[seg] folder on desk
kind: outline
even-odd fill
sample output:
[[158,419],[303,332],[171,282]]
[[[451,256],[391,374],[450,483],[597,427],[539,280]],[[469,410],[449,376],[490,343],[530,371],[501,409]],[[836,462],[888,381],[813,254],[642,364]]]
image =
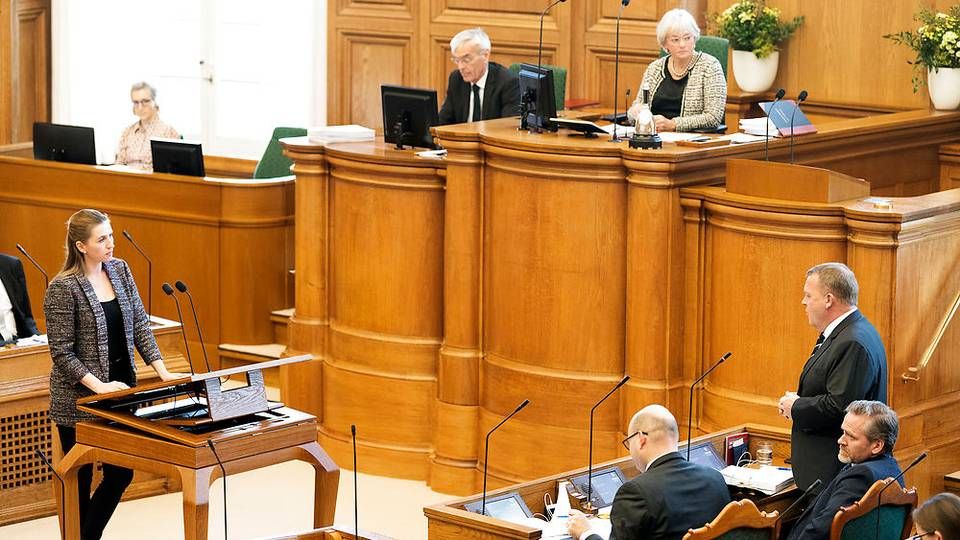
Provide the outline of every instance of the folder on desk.
[[[779,136],[786,136],[816,133],[817,129],[810,121],[796,103],[792,100],[782,100],[773,105],[775,102],[762,102],[759,104],[762,110],[767,114],[770,121],[776,128]],[[772,108],[772,114],[769,112]]]

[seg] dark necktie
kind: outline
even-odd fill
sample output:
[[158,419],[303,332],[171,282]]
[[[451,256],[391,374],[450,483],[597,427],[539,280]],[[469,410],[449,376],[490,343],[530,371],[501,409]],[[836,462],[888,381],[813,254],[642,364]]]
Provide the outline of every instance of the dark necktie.
[[821,333],[819,336],[817,341],[811,353],[810,357],[813,357],[817,352],[825,340],[825,336]]
[[480,92],[480,88],[475,84],[472,85],[473,103],[473,111],[471,121],[476,122],[480,121],[482,118],[481,109]]

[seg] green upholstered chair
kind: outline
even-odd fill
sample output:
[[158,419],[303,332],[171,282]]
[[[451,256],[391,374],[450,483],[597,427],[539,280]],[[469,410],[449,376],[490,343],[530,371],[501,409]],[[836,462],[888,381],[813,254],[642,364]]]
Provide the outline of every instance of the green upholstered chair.
[[777,512],[768,513],[759,511],[753,502],[748,499],[728,503],[714,520],[704,526],[697,529],[690,529],[682,540],[774,540],[778,538],[780,525]]
[[[542,65],[543,68],[551,69],[553,73],[555,101],[557,111],[563,110],[565,101],[565,87],[566,83],[567,69],[563,67],[548,65]],[[509,66],[509,70],[515,74],[519,74],[520,68],[520,63],[514,63]]]
[[[695,50],[709,54],[717,58],[721,65],[724,77],[726,77],[728,72],[728,59],[729,41],[725,38],[715,36],[701,35],[695,46]],[[666,56],[666,50],[660,49],[660,57]]]
[[291,175],[290,168],[293,163],[291,160],[283,155],[279,139],[288,137],[307,136],[307,130],[303,128],[285,127],[278,127],[274,129],[271,139],[266,148],[263,155],[257,165],[253,175],[254,179],[273,178]]
[[[831,527],[830,540],[898,540],[908,537],[913,526],[912,511],[916,506],[918,498],[915,489],[903,489],[899,485],[891,486],[884,491],[885,480],[878,480],[860,500],[849,506],[841,508],[834,517]],[[883,490],[882,497],[879,493]],[[879,522],[877,514],[879,510]]]

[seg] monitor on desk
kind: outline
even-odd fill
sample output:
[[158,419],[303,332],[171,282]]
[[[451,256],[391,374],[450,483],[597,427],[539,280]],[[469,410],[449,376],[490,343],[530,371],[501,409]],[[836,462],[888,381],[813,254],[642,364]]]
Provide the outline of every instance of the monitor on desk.
[[520,64],[519,78],[521,107],[521,114],[526,115],[526,123],[528,128],[538,128],[547,130],[556,131],[557,127],[549,120],[557,116],[553,73],[551,69],[531,64]]
[[179,139],[155,138],[150,140],[154,172],[167,173],[202,177],[205,176],[202,148],[201,143],[184,141]]
[[[593,471],[591,475],[592,481],[589,489],[592,503],[597,508],[602,508],[612,505],[615,496],[621,485],[627,480],[619,467],[614,466],[604,469]],[[588,491],[587,473],[574,477],[570,480],[573,485],[585,498]]]
[[[533,517],[532,513],[520,495],[516,491],[493,496],[486,497],[486,515],[492,517],[515,523],[522,522],[524,519]],[[482,500],[469,502],[464,504],[465,510],[475,513],[481,513],[483,506]]]
[[430,128],[439,124],[436,90],[431,90],[389,85],[381,85],[381,92],[384,142],[395,143],[399,150],[405,145],[432,149],[436,148]]
[[33,153],[35,159],[94,165],[97,164],[96,155],[94,129],[90,127],[86,127],[39,122],[35,122],[33,128]]
[[[688,461],[701,465],[712,468],[718,471],[723,470],[727,465],[711,442],[707,441],[692,445],[690,449],[690,457]],[[685,455],[686,448],[682,448],[681,453]]]

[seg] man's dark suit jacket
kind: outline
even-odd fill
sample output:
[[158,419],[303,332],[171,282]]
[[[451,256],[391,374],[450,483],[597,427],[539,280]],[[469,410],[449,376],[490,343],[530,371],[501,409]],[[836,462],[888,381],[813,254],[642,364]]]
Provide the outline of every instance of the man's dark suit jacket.
[[18,337],[22,338],[39,334],[33,317],[28,295],[22,263],[18,258],[4,254],[0,254],[0,280],[10,299],[16,324]]
[[792,406],[792,466],[796,483],[802,489],[807,489],[818,477],[826,485],[840,470],[841,464],[837,458],[837,441],[842,432],[841,427],[847,405],[852,401],[865,399],[887,402],[887,363],[883,344],[878,333],[869,321],[857,310],[844,319],[806,363],[801,374],[797,392],[799,396]]
[[[848,506],[861,498],[876,481],[898,476],[901,470],[897,462],[890,455],[884,454],[861,463],[846,466],[820,493],[812,505],[805,511],[792,530],[787,540],[811,540],[828,539],[833,518],[841,506]],[[903,480],[899,479],[900,485],[903,486]]]
[[[489,61],[487,78],[483,91],[482,120],[488,120],[519,115],[519,78],[503,66]],[[458,70],[454,70],[449,77],[446,96],[439,113],[439,125],[453,124],[467,122],[470,104],[472,97],[471,83],[466,83]]]
[[[658,540],[680,540],[690,528],[701,527],[715,518],[730,500],[729,490],[721,474],[716,470],[686,461],[679,453],[673,452],[659,458],[650,464],[646,471],[621,486],[615,497],[611,514],[612,530],[609,540],[630,540],[635,539]],[[586,540],[601,540],[598,535],[590,535]]]

